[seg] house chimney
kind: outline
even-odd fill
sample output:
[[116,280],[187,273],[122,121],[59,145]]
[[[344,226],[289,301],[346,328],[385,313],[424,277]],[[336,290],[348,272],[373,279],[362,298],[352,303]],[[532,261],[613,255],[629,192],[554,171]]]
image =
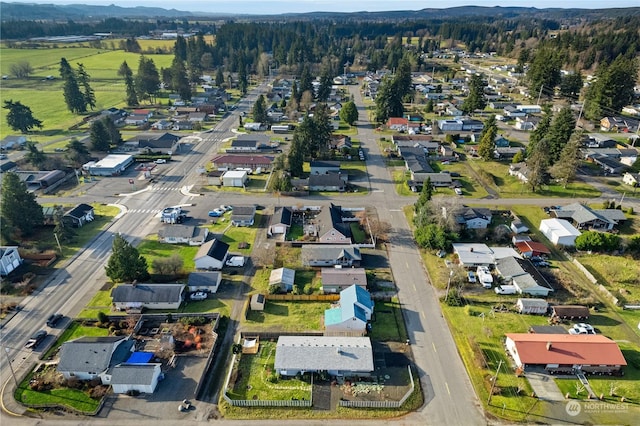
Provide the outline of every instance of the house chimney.
[[546,347],[547,351],[550,351],[552,348],[552,342],[547,342]]

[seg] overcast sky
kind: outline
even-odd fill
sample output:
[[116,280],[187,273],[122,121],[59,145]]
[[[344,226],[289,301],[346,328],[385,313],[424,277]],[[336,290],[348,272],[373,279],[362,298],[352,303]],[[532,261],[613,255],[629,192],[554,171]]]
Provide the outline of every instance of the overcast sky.
[[113,4],[124,7],[145,6],[187,11],[256,14],[276,14],[296,12],[328,11],[335,12],[406,10],[419,10],[425,8],[439,8],[469,5],[486,6],[514,6],[544,8],[560,7],[565,8],[592,8],[636,7],[640,6],[639,0],[613,0],[609,1],[595,0],[565,0],[561,2],[554,0],[509,0],[505,1],[487,0],[452,0],[441,2],[418,0],[349,0],[345,1],[325,0],[265,0],[261,1],[249,0],[131,0],[49,0],[42,1],[25,0],[2,0],[9,2],[19,2],[49,4],[77,4],[108,5]]

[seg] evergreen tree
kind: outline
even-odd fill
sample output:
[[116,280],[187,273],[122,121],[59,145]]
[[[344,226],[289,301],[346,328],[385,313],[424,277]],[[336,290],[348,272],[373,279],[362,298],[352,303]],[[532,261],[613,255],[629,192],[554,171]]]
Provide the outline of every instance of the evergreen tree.
[[356,105],[353,101],[347,101],[342,107],[339,114],[341,119],[345,122],[351,126],[357,121],[358,117],[358,113]]
[[85,113],[87,105],[85,96],[80,90],[75,72],[65,58],[61,58],[60,65],[60,74],[63,81],[63,94],[68,110],[75,114]]
[[583,86],[583,81],[582,76],[579,71],[571,73],[561,78],[560,87],[560,94],[565,97],[575,100],[578,99]]
[[224,75],[221,67],[218,67],[216,74],[215,81],[216,86],[221,87],[224,82]]
[[125,80],[126,94],[126,102],[128,106],[134,106],[138,104],[138,99],[135,86],[135,82],[132,70],[131,70],[126,61],[124,61],[121,65],[117,75],[123,76]]
[[96,99],[94,90],[90,87],[90,77],[81,63],[78,63],[77,78],[79,86],[83,88],[84,92],[83,93],[85,104],[92,110],[96,107]]
[[304,150],[302,149],[300,139],[294,134],[292,141],[292,145],[287,156],[287,159],[289,167],[289,171],[291,175],[297,177],[301,177],[303,173],[304,154]]
[[432,99],[429,99],[427,102],[425,109],[425,112],[428,113],[433,113],[434,109],[434,103]]
[[88,150],[85,145],[76,138],[72,138],[66,146],[68,150],[65,156],[74,168],[78,168],[88,162],[90,158],[90,154]]
[[187,59],[187,44],[185,38],[182,36],[178,36],[174,45],[174,52],[175,58],[181,61],[186,61]]
[[92,124],[90,128],[90,140],[93,150],[97,151],[106,152],[110,149],[111,136],[102,120],[95,120]]
[[30,108],[19,101],[5,100],[3,108],[8,110],[6,117],[7,123],[11,129],[18,131],[18,130],[22,133],[28,133],[33,127],[42,128],[42,122],[34,117]]
[[541,120],[536,127],[530,134],[529,139],[529,143],[526,148],[526,156],[531,155],[539,141],[545,138],[551,126],[553,116],[550,111],[547,111]]
[[565,189],[575,178],[577,173],[578,168],[581,162],[581,145],[582,135],[574,135],[569,142],[565,145],[560,154],[559,159],[550,169],[550,174],[562,184]]
[[548,175],[548,169],[549,165],[548,156],[549,145],[546,139],[543,139],[538,142],[526,161],[526,165],[529,172],[527,176],[527,183],[533,192],[535,192],[543,185],[547,183]]
[[105,268],[107,276],[114,282],[123,282],[144,281],[149,278],[147,262],[146,258],[140,255],[137,249],[128,242],[118,233],[114,238],[112,246],[112,253]]
[[490,115],[484,123],[484,125],[480,141],[478,145],[478,153],[480,157],[487,161],[492,159],[494,154],[495,146],[495,139],[497,135],[498,129],[495,117],[495,115]]
[[481,110],[485,108],[486,104],[486,99],[484,93],[484,89],[485,85],[483,80],[481,76],[475,73],[471,78],[469,85],[469,94],[464,100],[461,106],[461,110],[467,114],[471,114],[476,110]]
[[[300,85],[298,88],[299,97],[305,92],[308,91],[313,94],[313,82],[311,74],[309,68],[309,64],[304,64],[300,79]],[[297,99],[300,104],[301,98]]]
[[321,102],[326,102],[326,101],[331,93],[331,90],[333,82],[330,73],[329,67],[323,67],[320,77],[320,83],[317,94],[317,99]]
[[64,243],[71,242],[75,238],[76,234],[75,230],[69,224],[65,223],[64,218],[65,212],[63,206],[57,204],[54,208],[53,218],[55,224],[54,233],[57,237],[59,241]]
[[634,94],[634,87],[637,81],[638,75],[638,62],[634,59],[628,59],[622,56],[618,56],[611,64],[601,63],[596,72],[596,81],[590,85],[586,93],[585,98],[584,113],[587,118],[593,120],[598,120],[604,116],[619,112],[624,106],[629,104],[633,100]]
[[37,203],[35,194],[28,191],[26,184],[22,182],[17,174],[8,171],[3,177],[0,210],[0,231],[5,239],[9,241],[14,240],[19,241],[21,237],[32,235],[36,228],[42,225],[44,221],[42,206]]
[[555,116],[547,133],[546,138],[549,143],[549,151],[548,153],[550,164],[555,164],[558,160],[563,149],[569,140],[574,131],[576,122],[569,107],[565,107]]
[[153,102],[160,89],[160,76],[153,60],[144,56],[140,56],[137,76],[135,82],[136,92],[140,99],[147,99],[151,102]]
[[26,162],[27,161],[38,169],[41,169],[46,160],[46,156],[43,151],[38,150],[36,143],[29,141],[26,145],[27,152],[25,155]]
[[549,96],[553,93],[553,89],[560,83],[561,73],[560,74],[562,62],[557,51],[547,47],[538,49],[535,53],[526,75],[529,91],[532,96],[537,96],[542,88],[542,94]]
[[179,60],[178,58],[174,58],[171,68],[170,75],[171,73],[171,85],[172,89],[180,95],[181,99],[187,101],[191,100],[192,94],[190,83],[187,77],[187,72],[183,61]]
[[268,122],[268,118],[266,108],[266,102],[264,97],[261,93],[257,99],[253,106],[252,114],[254,121],[260,123],[264,123]]
[[115,146],[122,144],[122,138],[121,134],[119,130],[113,121],[108,117],[103,117],[102,122],[106,130],[109,135],[109,141],[110,145]]
[[376,121],[379,123],[384,123],[391,117],[402,117],[404,113],[404,107],[401,94],[396,80],[389,77],[384,77],[380,85],[375,100],[376,107],[375,112]]

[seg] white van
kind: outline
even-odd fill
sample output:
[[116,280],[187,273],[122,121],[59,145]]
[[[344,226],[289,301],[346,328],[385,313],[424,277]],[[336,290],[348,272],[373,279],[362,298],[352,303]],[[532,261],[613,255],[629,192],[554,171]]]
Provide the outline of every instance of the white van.
[[494,290],[496,294],[506,295],[517,294],[516,287],[512,285],[501,285],[503,286],[498,286],[494,288]]

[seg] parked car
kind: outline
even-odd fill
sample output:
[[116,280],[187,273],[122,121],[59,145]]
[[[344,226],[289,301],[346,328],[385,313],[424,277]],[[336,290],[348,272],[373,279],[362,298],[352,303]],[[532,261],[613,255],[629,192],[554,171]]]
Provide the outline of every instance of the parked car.
[[30,338],[25,345],[25,348],[34,350],[46,337],[48,333],[44,330],[40,330],[35,333]]
[[55,327],[58,322],[63,318],[63,315],[59,313],[54,314],[50,315],[46,322],[46,325],[50,327]]
[[225,204],[221,205],[220,204],[220,209],[224,211],[229,211],[233,210],[233,207],[229,205],[223,205]]
[[592,334],[596,334],[595,329],[591,325],[584,323],[578,323],[580,324],[576,324],[571,328],[569,330],[569,334],[576,335]]
[[157,164],[163,164],[167,163],[167,160],[165,159],[156,159],[155,162]]
[[245,262],[245,257],[243,256],[232,256],[225,262],[226,266],[235,267],[240,267],[244,266]]
[[203,300],[207,299],[207,293],[203,292],[195,292],[190,295],[190,299],[193,300]]
[[462,196],[463,194],[463,192],[461,188],[454,188],[454,191],[457,195]]
[[9,157],[5,154],[0,154],[0,160],[2,159],[6,159]]
[[476,283],[477,281],[476,275],[475,272],[471,271],[470,270],[467,274],[467,278],[469,283]]
[[219,217],[223,216],[224,212],[224,211],[218,208],[208,212],[208,216],[213,217]]

